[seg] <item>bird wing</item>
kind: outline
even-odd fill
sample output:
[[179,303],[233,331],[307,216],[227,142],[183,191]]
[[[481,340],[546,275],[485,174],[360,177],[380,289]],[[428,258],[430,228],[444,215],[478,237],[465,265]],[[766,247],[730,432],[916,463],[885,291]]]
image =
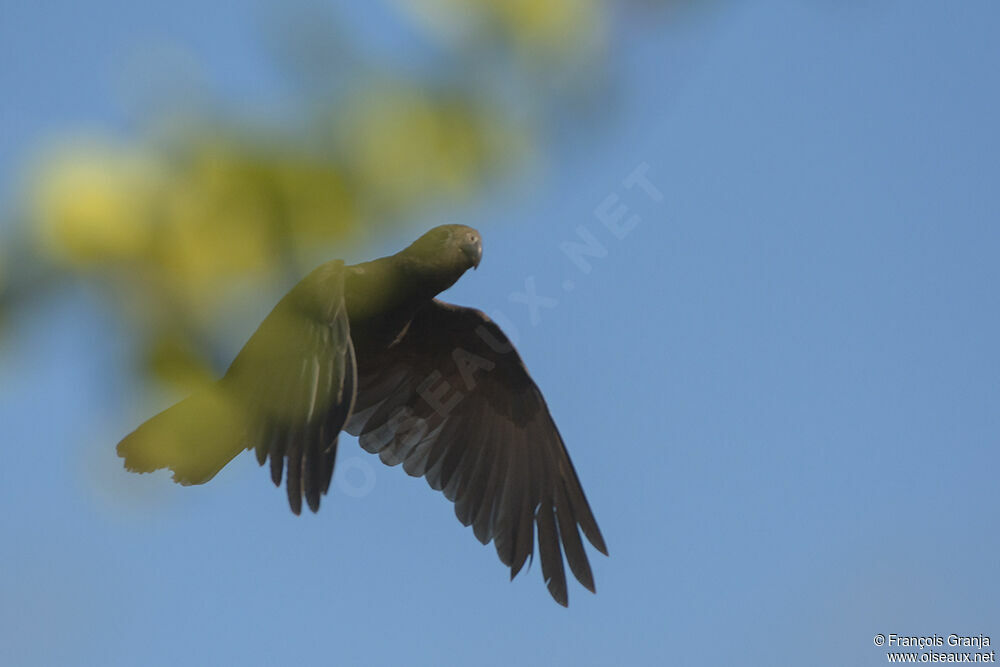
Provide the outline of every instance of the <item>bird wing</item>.
[[281,300],[249,339],[221,380],[149,419],[119,443],[117,450],[129,471],[148,472],[163,468],[171,469],[178,484],[201,484],[211,479],[233,458],[247,448],[255,448],[261,465],[270,456],[272,479],[280,486],[283,468],[287,467],[287,490],[292,511],[300,514],[303,495],[314,512],[319,508],[320,495],[328,490],[335,461],[338,434],[351,411],[355,392],[356,366],[344,301],[344,264],[340,261],[323,264]]
[[575,577],[593,593],[593,577],[578,526],[594,547],[607,556],[607,550],[562,439],[541,394],[512,344],[497,325],[482,312],[434,300],[414,317],[406,334],[387,350],[359,360],[358,394],[354,412],[345,429],[358,437],[363,448],[378,455],[388,465],[401,464],[411,476],[424,476],[432,487],[454,502],[456,515],[484,545],[492,539],[501,561],[510,568],[512,579],[533,554],[536,528],[543,576],[553,598],[564,606],[568,602],[563,552]]
[[281,300],[246,343],[220,382],[245,408],[250,416],[246,447],[253,447],[262,466],[269,456],[272,480],[280,487],[283,469],[287,469],[286,486],[292,512],[300,514],[303,495],[312,511],[318,511],[321,494],[327,493],[334,468],[338,437],[353,407],[356,379],[356,364],[344,298],[344,265],[341,260],[322,265],[303,280]]

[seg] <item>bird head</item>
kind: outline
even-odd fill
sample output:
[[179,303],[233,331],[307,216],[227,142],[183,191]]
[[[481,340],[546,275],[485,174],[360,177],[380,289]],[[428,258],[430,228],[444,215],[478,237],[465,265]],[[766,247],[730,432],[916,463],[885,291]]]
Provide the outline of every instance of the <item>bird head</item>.
[[408,270],[416,278],[431,282],[440,291],[450,286],[470,268],[477,269],[482,257],[482,248],[481,237],[478,231],[468,226],[452,224],[435,227],[424,234],[401,253]]

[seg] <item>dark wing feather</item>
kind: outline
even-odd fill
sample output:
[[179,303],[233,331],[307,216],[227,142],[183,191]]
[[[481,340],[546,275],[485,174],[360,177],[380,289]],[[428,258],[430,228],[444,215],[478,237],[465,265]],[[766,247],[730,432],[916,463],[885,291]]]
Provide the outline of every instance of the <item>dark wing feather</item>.
[[406,334],[391,348],[359,357],[357,406],[345,429],[359,437],[361,445],[390,465],[402,464],[409,475],[426,477],[428,483],[455,503],[455,514],[485,544],[493,540],[499,557],[515,577],[535,551],[535,532],[544,576],[551,595],[562,605],[568,604],[563,552],[575,577],[588,589],[594,591],[593,577],[578,529],[582,530],[593,546],[606,555],[607,549],[559,433],[542,396],[510,342],[496,324],[479,311],[434,301],[415,315]]
[[270,458],[271,480],[279,486],[284,470],[290,507],[295,514],[300,514],[303,497],[314,513],[319,508],[321,495],[327,493],[334,468],[338,435],[352,410],[356,385],[356,364],[344,299],[344,264],[338,261],[322,265],[297,285],[271,312],[243,348],[219,384],[236,397],[250,415],[246,446],[255,448],[260,465]]

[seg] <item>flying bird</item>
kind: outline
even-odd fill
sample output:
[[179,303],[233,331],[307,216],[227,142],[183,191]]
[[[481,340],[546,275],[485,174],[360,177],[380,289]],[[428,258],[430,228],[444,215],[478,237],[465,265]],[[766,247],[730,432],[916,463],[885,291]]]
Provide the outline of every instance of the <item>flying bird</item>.
[[350,266],[337,259],[319,266],[284,296],[249,339],[220,380],[146,421],[119,443],[116,450],[130,472],[149,472],[167,467],[178,484],[205,484],[239,453],[253,448],[261,466],[268,462],[272,481],[280,487],[283,475],[291,510],[299,515],[303,501],[316,513],[332,479],[341,430],[359,437],[359,444],[391,467],[400,464],[410,476],[421,476],[453,502],[456,516],[484,545],[492,541],[512,580],[534,554],[536,532],[542,573],[551,596],[561,605],[569,604],[563,554],[577,580],[593,593],[596,587],[580,531],[600,553],[608,552],[567,451],[543,397],[508,338],[484,312],[439,301],[435,296],[455,283],[470,268],[478,268],[483,253],[479,232],[460,224],[435,227],[397,254]]

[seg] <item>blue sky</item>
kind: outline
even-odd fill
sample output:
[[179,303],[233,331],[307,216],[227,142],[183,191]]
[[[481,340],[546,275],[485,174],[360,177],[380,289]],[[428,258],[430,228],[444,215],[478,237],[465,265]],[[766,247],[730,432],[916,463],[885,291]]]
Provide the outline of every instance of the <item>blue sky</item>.
[[[204,487],[180,488],[163,477],[128,476],[114,455],[114,443],[150,412],[124,374],[113,317],[83,289],[36,307],[9,336],[0,367],[0,422],[6,447],[0,474],[0,660],[5,664],[483,664],[882,664],[886,653],[871,644],[874,634],[1000,634],[998,446],[1000,145],[995,2],[746,3],[692,16],[671,29],[631,24],[614,51],[613,115],[600,133],[563,138],[539,179],[447,214],[484,232],[484,264],[449,292],[447,299],[504,314],[565,438],[612,555],[592,557],[598,595],[572,584],[568,610],[550,602],[537,565],[512,583],[494,554],[456,521],[449,503],[421,481],[380,464],[347,439],[340,460],[374,472],[375,487],[361,498],[345,493],[358,479],[344,476],[319,515],[296,518],[249,454]],[[132,123],[115,87],[130,53],[149,41],[181,44],[232,99],[267,99],[272,86],[248,12],[202,3],[18,3],[0,3],[0,124],[0,172],[6,192],[34,146],[54,133],[85,126],[127,133]],[[582,226],[605,244],[608,254],[583,275],[559,249]],[[612,194],[641,222],[621,241],[601,225],[593,211]],[[533,325],[524,306],[509,299],[529,280],[557,302]],[[659,204],[621,182],[640,163],[664,197]],[[395,251],[403,237],[361,254]]]

